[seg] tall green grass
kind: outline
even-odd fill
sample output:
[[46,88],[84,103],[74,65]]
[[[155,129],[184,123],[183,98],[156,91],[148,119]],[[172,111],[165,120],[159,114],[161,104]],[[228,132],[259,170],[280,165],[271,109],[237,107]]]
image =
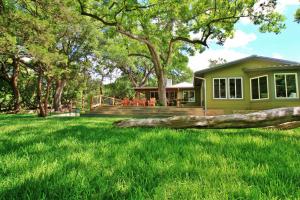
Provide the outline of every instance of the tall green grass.
[[198,130],[194,129],[180,130],[131,128],[127,129],[113,127],[112,122],[118,118],[54,118],[42,119],[27,115],[0,115],[0,199],[7,199],[300,199],[300,129],[285,131],[275,131],[260,129]]

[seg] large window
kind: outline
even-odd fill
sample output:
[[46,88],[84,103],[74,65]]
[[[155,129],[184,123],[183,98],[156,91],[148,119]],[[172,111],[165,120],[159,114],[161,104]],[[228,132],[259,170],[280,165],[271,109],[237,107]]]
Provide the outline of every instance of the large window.
[[243,87],[242,78],[230,78],[228,79],[229,85],[229,98],[232,99],[242,99],[243,97]]
[[226,89],[226,79],[224,78],[214,78],[213,81],[213,87],[214,99],[225,99],[227,98]]
[[184,91],[183,92],[183,100],[186,102],[195,102],[195,91],[193,90],[186,90]]
[[269,98],[268,83],[268,76],[260,76],[262,77],[251,78],[251,96],[252,100],[268,99]]
[[150,91],[150,98],[155,98],[156,100],[160,99],[158,97],[158,91]]
[[297,78],[297,74],[293,73],[281,73],[279,74],[275,74],[275,92],[276,98],[297,98],[298,96],[298,92],[297,85],[298,83]]

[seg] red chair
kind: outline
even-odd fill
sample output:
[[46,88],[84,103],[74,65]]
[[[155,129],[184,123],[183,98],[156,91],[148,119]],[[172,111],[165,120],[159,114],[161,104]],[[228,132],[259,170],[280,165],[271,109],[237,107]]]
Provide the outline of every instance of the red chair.
[[150,100],[148,100],[148,106],[153,106],[153,108],[156,104],[156,99],[154,98],[150,98]]
[[144,106],[145,107],[147,102],[145,98],[143,98],[139,100],[139,104],[140,106]]
[[130,100],[128,98],[124,98],[121,102],[121,105],[124,106],[129,106],[130,104]]
[[135,106],[139,106],[139,99],[134,98],[131,102],[131,105]]

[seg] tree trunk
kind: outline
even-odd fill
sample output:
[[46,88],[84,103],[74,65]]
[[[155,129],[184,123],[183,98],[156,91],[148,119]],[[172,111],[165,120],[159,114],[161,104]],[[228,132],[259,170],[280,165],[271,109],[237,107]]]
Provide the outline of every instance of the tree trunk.
[[4,5],[3,0],[0,0],[0,14],[2,15],[4,12]]
[[64,79],[60,79],[56,81],[56,87],[55,92],[53,105],[54,109],[54,111],[61,111],[61,103],[62,93],[64,88],[66,84],[66,80]]
[[148,49],[150,53],[153,64],[155,69],[155,73],[157,77],[158,81],[158,91],[159,101],[162,106],[167,106],[166,89],[164,73],[164,70],[162,66],[161,67],[160,59],[158,55],[158,54],[153,46],[149,44],[147,44]]
[[13,58],[13,73],[11,77],[11,85],[13,90],[14,98],[14,112],[17,113],[20,111],[20,92],[18,86],[18,80],[20,68],[18,59],[17,58]]
[[292,107],[288,108],[281,108],[268,110],[247,114],[234,114],[230,115],[208,116],[177,116],[168,118],[160,119],[156,118],[150,119],[136,119],[124,120],[115,122],[115,125],[119,127],[156,127],[179,128],[210,128],[214,129],[227,128],[246,128],[267,127],[285,129],[299,127],[300,125],[300,107]]
[[45,116],[49,115],[48,114],[48,101],[50,93],[51,84],[52,80],[49,78],[47,79],[46,92],[45,97],[43,103],[44,103],[43,107],[44,105]]
[[166,88],[164,74],[163,76],[163,71],[160,71],[158,75],[157,73],[158,85],[158,91],[159,101],[162,106],[167,106]]
[[38,103],[39,111],[39,116],[42,117],[46,117],[46,113],[42,100],[42,78],[43,74],[42,69],[39,69],[38,76],[37,94]]

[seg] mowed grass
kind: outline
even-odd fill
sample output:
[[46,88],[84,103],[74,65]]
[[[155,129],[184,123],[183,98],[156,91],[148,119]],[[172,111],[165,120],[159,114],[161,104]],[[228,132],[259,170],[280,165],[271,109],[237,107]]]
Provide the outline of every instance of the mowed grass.
[[300,129],[285,131],[276,131],[260,129],[242,129],[202,130],[192,129],[182,130],[131,128],[116,128],[111,124],[118,118],[54,118],[42,119],[29,115],[0,115],[0,199],[7,199],[300,199]]

